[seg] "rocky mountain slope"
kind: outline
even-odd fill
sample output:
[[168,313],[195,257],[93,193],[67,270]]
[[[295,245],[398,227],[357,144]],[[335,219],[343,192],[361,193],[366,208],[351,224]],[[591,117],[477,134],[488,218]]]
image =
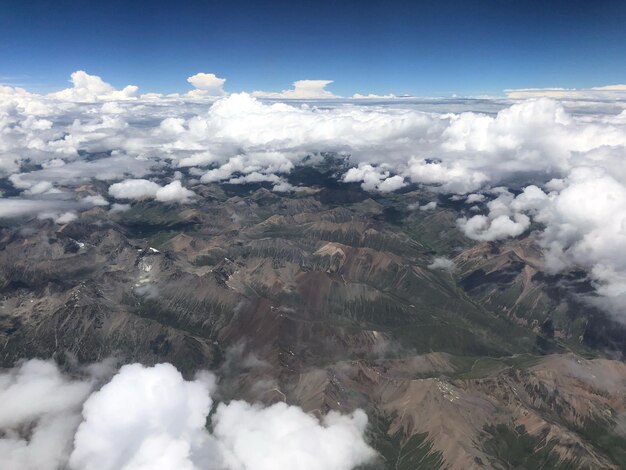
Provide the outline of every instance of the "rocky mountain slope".
[[[224,399],[238,398],[269,403],[285,400],[313,413],[364,408],[370,417],[370,439],[381,455],[375,467],[402,470],[422,468],[626,468],[626,426],[626,329],[583,299],[593,290],[582,271],[553,276],[541,271],[541,254],[532,233],[501,243],[476,243],[463,237],[454,223],[463,208],[458,202],[413,188],[391,196],[373,195],[308,169],[292,172],[292,183],[307,185],[305,190],[279,195],[257,185],[198,185],[192,189],[202,197],[190,206],[141,201],[121,213],[95,207],[64,226],[41,220],[3,220],[0,235],[0,362],[6,367],[27,356],[90,362],[113,356],[121,361],[170,362],[190,376],[198,369],[220,370],[219,392]],[[453,261],[446,269],[431,263],[439,255]],[[439,204],[432,210],[413,209],[432,200]],[[78,191],[95,192],[88,184]]]

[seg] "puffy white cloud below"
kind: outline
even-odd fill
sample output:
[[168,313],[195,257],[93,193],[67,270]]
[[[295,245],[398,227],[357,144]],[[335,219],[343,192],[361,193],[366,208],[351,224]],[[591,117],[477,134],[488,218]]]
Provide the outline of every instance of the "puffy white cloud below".
[[187,203],[195,196],[194,192],[186,188],[184,188],[179,180],[176,180],[160,188],[156,192],[155,199],[162,202],[172,202]]
[[431,201],[419,207],[419,210],[424,211],[428,211],[435,210],[437,206],[437,202],[435,201]]
[[117,199],[126,199],[137,200],[154,199],[164,202],[172,202],[187,203],[195,196],[195,192],[183,187],[180,181],[176,180],[162,187],[157,183],[144,179],[129,179],[121,182],[112,184],[109,188],[109,194]]
[[541,236],[547,268],[555,272],[574,266],[578,266],[588,270],[601,296],[600,302],[624,319],[626,312],[626,185],[601,168],[581,167],[573,170],[564,181],[564,189],[551,192],[542,199],[535,198],[536,219],[547,226]]
[[504,188],[497,188],[494,192],[499,193],[498,197],[490,201],[486,204],[489,211],[487,215],[476,215],[468,219],[464,218],[458,219],[458,224],[467,237],[475,240],[484,241],[492,241],[512,237],[516,237],[524,233],[530,226],[530,218],[515,208],[522,208],[515,205],[516,199],[513,194]]
[[131,199],[135,200],[150,199],[155,199],[157,192],[161,187],[159,184],[145,179],[129,179],[118,183],[112,184],[109,188],[109,194],[117,199]]
[[269,407],[263,407],[236,400],[227,405],[219,404],[215,416],[216,424],[213,432],[219,442],[227,468],[246,470],[330,470],[351,469],[375,458],[375,452],[364,442],[363,437],[367,424],[367,416],[360,409],[349,415],[343,415],[336,412],[329,412],[321,421],[305,413],[299,408],[281,403],[277,403]]
[[554,273],[575,267],[587,270],[595,283],[597,292],[602,296],[594,301],[623,320],[626,313],[626,223],[626,185],[602,168],[594,167],[575,167],[565,179],[552,180],[545,185],[545,191],[534,185],[528,185],[517,197],[501,188],[497,197],[486,204],[488,214],[459,219],[459,226],[468,237],[478,240],[494,240],[518,236],[529,228],[531,218],[545,227],[538,235],[538,240],[544,251],[545,269]]
[[215,378],[207,374],[201,374],[195,381],[185,381],[177,370],[169,364],[160,364],[150,368],[137,364],[123,366],[117,375],[86,401],[83,408],[83,420],[76,433],[70,463],[72,468],[90,470],[105,470],[151,468],[219,468],[218,454],[205,429],[206,418],[212,403],[210,396]]
[[100,196],[88,196],[77,201],[72,199],[68,199],[66,194],[60,193],[54,193],[49,195],[45,195],[35,198],[0,198],[0,218],[9,218],[36,217],[40,219],[52,219],[61,224],[66,224],[76,219],[78,215],[76,211],[89,209],[95,206],[103,206],[109,203]]
[[69,201],[46,199],[26,199],[0,198],[0,218],[15,218],[25,216],[35,216],[39,214],[44,214],[54,212],[67,210],[75,205]]
[[362,182],[361,186],[364,190],[369,191],[377,190],[381,192],[392,192],[405,186],[404,178],[399,175],[390,176],[390,172],[385,164],[379,167],[375,167],[369,164],[360,163],[358,167],[349,169],[343,176],[343,181],[347,183],[352,182]]
[[368,418],[359,409],[349,416],[331,412],[320,420],[303,412],[300,408],[280,403],[267,407],[237,401],[219,404],[212,420],[213,433],[206,428],[207,419],[213,403],[211,396],[215,387],[215,377],[207,372],[199,373],[194,380],[188,381],[170,364],[160,364],[150,368],[135,364],[123,366],[110,380],[97,390],[111,365],[101,364],[83,369],[79,378],[72,379],[60,372],[55,363],[32,359],[13,369],[0,372],[0,398],[3,404],[0,414],[0,467],[51,470],[66,468],[77,470],[201,469],[206,470],[350,470],[373,459],[376,454],[363,439]]
[[[90,381],[74,381],[64,377],[53,363],[37,360],[31,360],[13,369],[0,373],[0,436],[0,467],[8,469],[23,469],[56,470],[64,467],[71,449],[73,433],[80,421],[80,412],[82,404],[90,393],[93,385]],[[30,427],[29,433],[24,431]]]
[[520,235],[527,230],[530,224],[530,219],[523,214],[514,214],[513,216],[501,215],[492,218],[482,215],[478,215],[474,216],[468,220],[464,219],[459,219],[459,224],[464,233],[471,239],[483,241],[492,241],[510,237],[515,237]]
[[454,261],[444,257],[435,257],[432,262],[432,263],[428,265],[428,268],[432,270],[441,270],[450,272],[454,271],[456,267]]
[[67,211],[57,216],[56,214],[52,214],[52,217],[58,225],[59,224],[64,225],[77,219],[78,217],[76,213],[72,211]]

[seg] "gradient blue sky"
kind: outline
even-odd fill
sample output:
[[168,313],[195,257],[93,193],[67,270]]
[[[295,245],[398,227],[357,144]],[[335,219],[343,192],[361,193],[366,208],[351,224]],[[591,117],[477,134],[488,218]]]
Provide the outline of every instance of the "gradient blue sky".
[[173,92],[191,89],[185,78],[198,72],[210,72],[227,79],[226,91],[283,90],[297,79],[328,79],[336,81],[329,89],[337,94],[386,93],[438,96],[454,94],[496,94],[507,88],[540,87],[586,87],[626,82],[626,1],[515,1],[511,0],[410,2],[406,1],[222,1],[59,1],[0,0],[0,81],[44,92],[67,87],[70,73],[79,69],[98,75],[117,87],[134,83],[143,92]]

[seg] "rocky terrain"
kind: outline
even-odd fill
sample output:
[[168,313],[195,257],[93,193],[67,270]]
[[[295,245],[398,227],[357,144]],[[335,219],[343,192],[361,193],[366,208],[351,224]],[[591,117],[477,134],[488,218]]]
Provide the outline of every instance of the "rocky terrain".
[[[381,455],[374,467],[399,470],[422,468],[626,468],[626,328],[587,302],[594,289],[582,271],[551,275],[542,271],[541,254],[532,232],[504,242],[473,242],[456,228],[456,219],[465,209],[461,202],[411,186],[393,196],[367,193],[357,184],[338,183],[328,169],[307,167],[293,171],[289,180],[303,190],[277,195],[261,185],[198,185],[192,188],[201,197],[192,205],[136,201],[129,210],[117,212],[97,207],[81,213],[80,218],[63,225],[39,219],[1,220],[0,238],[0,363],[6,367],[25,357],[54,357],[59,361],[91,362],[114,356],[121,362],[171,362],[189,376],[199,369],[220,370],[219,392],[224,399],[240,398],[267,403],[286,401],[313,413],[364,408],[370,418],[369,439]],[[95,182],[74,189],[85,194],[98,194]],[[437,207],[425,211],[415,207],[437,201]],[[432,263],[438,256],[453,261],[447,264]]]

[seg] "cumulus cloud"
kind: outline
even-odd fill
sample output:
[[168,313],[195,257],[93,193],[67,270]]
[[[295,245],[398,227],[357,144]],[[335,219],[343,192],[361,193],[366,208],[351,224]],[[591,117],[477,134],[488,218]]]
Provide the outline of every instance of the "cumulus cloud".
[[360,409],[349,415],[343,415],[336,412],[329,412],[321,421],[303,412],[300,408],[279,403],[266,408],[240,401],[235,401],[226,405],[220,404],[216,410],[214,433],[220,444],[227,467],[232,469],[253,470],[290,470],[298,468],[309,470],[328,470],[351,469],[368,462],[375,457],[375,453],[362,439],[367,425],[367,416]]
[[161,187],[159,184],[145,179],[129,179],[121,182],[112,184],[109,188],[109,194],[117,199],[131,199],[135,200],[150,199],[155,199],[157,192]]
[[517,213],[510,216],[502,215],[492,218],[482,215],[476,215],[469,219],[459,219],[459,226],[468,238],[481,241],[492,241],[506,238],[519,236],[527,230],[530,224],[530,220],[526,215]]
[[498,196],[486,204],[488,211],[488,215],[476,215],[470,218],[460,218],[457,222],[461,229],[468,238],[481,241],[492,241],[512,237],[516,237],[524,233],[530,226],[530,218],[521,211],[526,208],[522,203],[523,194],[516,207],[514,195],[504,188],[498,188],[494,191]]
[[0,437],[0,464],[1,468],[55,470],[65,467],[71,449],[73,434],[80,421],[81,406],[91,391],[92,381],[71,380],[61,374],[54,363],[38,360],[31,360],[15,368],[0,373]]
[[471,204],[484,201],[485,200],[485,196],[483,194],[475,193],[474,194],[470,194],[466,197],[465,201],[467,204]]
[[377,190],[381,192],[392,192],[397,190],[403,187],[407,184],[404,180],[404,177],[399,175],[395,175],[385,179],[377,185]]
[[185,381],[177,370],[169,364],[160,364],[150,368],[135,364],[122,367],[117,375],[86,401],[83,408],[83,421],[76,432],[74,449],[71,455],[70,464],[74,469],[113,470],[123,468],[193,468],[203,463],[206,469],[218,453],[211,449],[209,436],[205,429],[206,418],[212,403],[210,396],[215,379],[207,374],[201,375],[194,381]]
[[418,210],[426,212],[427,211],[431,211],[436,209],[437,207],[437,202],[435,201],[431,201],[423,205],[420,205],[419,201],[409,204],[406,208],[411,211]]
[[478,240],[494,240],[518,236],[528,229],[531,219],[546,227],[538,234],[538,240],[544,251],[545,268],[552,273],[573,268],[582,268],[587,270],[601,297],[595,301],[623,320],[626,310],[626,256],[622,255],[626,249],[626,184],[601,167],[574,167],[566,178],[548,181],[544,190],[535,185],[529,185],[516,196],[501,188],[497,197],[487,203],[488,214],[459,219],[459,226],[468,237]]
[[120,90],[116,90],[113,86],[105,82],[98,76],[94,75],[90,75],[84,71],[75,71],[71,76],[72,87],[49,95],[55,99],[83,102],[91,102],[101,100],[123,100],[135,98],[138,88],[137,86],[129,85]]
[[107,206],[110,204],[109,203],[103,196],[99,195],[90,195],[83,198],[82,201],[89,204],[96,206]]
[[331,80],[300,80],[293,83],[293,88],[288,90],[284,90],[281,92],[274,92],[256,91],[252,93],[253,96],[262,98],[285,99],[320,99],[337,98],[339,97],[325,88],[334,82]]
[[430,211],[436,209],[437,205],[437,202],[435,201],[431,201],[419,207],[419,210],[422,211]]
[[296,191],[301,191],[305,189],[291,184],[286,181],[282,180],[281,180],[274,184],[274,185],[272,189],[274,192],[284,193]]
[[224,95],[223,85],[225,84],[226,79],[217,77],[214,73],[198,73],[187,78],[188,82],[196,88],[187,94],[188,96],[195,97],[200,97],[204,96],[215,97]]
[[145,179],[129,179],[121,182],[112,184],[109,188],[109,194],[117,199],[128,199],[137,200],[154,199],[164,202],[174,202],[185,203],[189,202],[191,198],[195,196],[194,192],[186,188],[184,188],[179,180],[173,181],[163,187],[156,183]]
[[78,217],[76,213],[72,211],[67,211],[57,216],[55,215],[52,216],[52,217],[58,225],[59,224],[63,225],[73,221],[77,219]]
[[565,187],[559,192],[552,192],[545,196],[540,207],[536,212],[536,219],[547,226],[540,239],[544,249],[547,267],[553,271],[557,271],[574,266],[579,266],[588,270],[592,278],[597,284],[598,291],[604,298],[612,312],[626,314],[626,248],[626,185],[604,170],[597,168],[581,167],[573,170],[564,181]]
[[455,263],[451,260],[447,258],[443,257],[435,257],[432,262],[428,266],[429,269],[434,270],[441,270],[451,272],[455,270]]
[[381,192],[392,192],[405,186],[404,177],[398,175],[390,176],[390,172],[385,165],[375,167],[369,164],[360,163],[357,167],[349,169],[343,176],[343,181],[347,183],[352,182],[362,182],[361,186],[364,190],[369,191],[377,190]]
[[111,205],[110,212],[113,213],[123,212],[130,209],[131,208],[130,204],[125,204],[115,203]]
[[205,424],[213,403],[211,396],[215,387],[215,377],[207,372],[199,373],[194,380],[188,381],[170,364],[161,364],[151,367],[134,364],[124,366],[108,382],[95,391],[102,378],[106,378],[106,365],[97,365],[82,370],[80,378],[72,379],[61,373],[53,362],[31,360],[13,369],[0,373],[0,395],[3,405],[0,415],[0,467],[19,468],[91,470],[128,469],[283,470],[349,470],[373,460],[375,453],[364,440],[367,418],[360,409],[349,415],[332,412],[320,420],[303,412],[300,408],[280,403],[267,407],[239,401],[220,403],[211,419],[213,432],[209,432]]
[[[91,151],[114,151],[117,159],[133,165],[133,177],[141,176],[141,165],[154,165],[168,158],[177,167],[211,166],[215,169],[228,164],[224,171],[235,164],[230,158],[264,155],[281,156],[281,171],[287,171],[310,153],[331,152],[350,155],[355,167],[362,163],[377,167],[385,163],[392,173],[414,182],[433,186],[449,192],[472,192],[524,172],[564,174],[578,154],[607,146],[623,145],[625,139],[618,120],[579,118],[567,114],[561,105],[546,99],[520,103],[504,109],[494,116],[477,113],[437,114],[420,112],[408,107],[339,105],[321,108],[301,104],[263,103],[246,94],[234,94],[207,105],[208,111],[189,116],[185,106],[164,104],[147,112],[145,102],[125,106],[118,115],[79,112],[81,120],[56,130],[45,140],[45,133],[33,133],[32,139],[12,123],[10,130],[20,147],[37,146],[41,149],[41,161],[60,161],[59,156],[76,161],[79,148]],[[55,168],[57,174],[69,172],[71,168],[62,164]],[[252,171],[271,173],[259,163]],[[123,169],[124,165],[108,164],[109,171]],[[165,114],[162,119],[151,119],[154,111]],[[216,173],[216,178],[229,179],[233,172],[222,178]]]
[[184,188],[179,180],[176,180],[160,188],[156,192],[155,199],[164,202],[172,202],[187,203],[195,196],[194,192],[186,188]]

